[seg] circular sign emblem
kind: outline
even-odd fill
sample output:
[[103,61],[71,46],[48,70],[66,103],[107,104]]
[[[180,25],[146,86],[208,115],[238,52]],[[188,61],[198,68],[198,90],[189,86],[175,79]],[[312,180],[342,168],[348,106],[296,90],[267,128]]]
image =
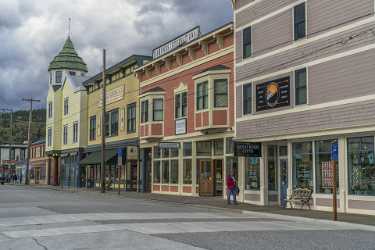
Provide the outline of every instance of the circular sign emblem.
[[278,84],[274,83],[271,83],[267,85],[266,90],[266,101],[268,106],[273,107],[277,105],[279,100],[279,88]]

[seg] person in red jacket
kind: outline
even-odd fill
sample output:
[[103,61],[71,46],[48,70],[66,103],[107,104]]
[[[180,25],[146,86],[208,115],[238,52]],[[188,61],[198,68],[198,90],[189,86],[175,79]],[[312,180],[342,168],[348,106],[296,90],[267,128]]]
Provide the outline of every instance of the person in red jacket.
[[233,175],[231,174],[229,174],[226,179],[227,193],[227,200],[228,204],[234,203],[235,205],[236,203],[236,186],[236,181]]

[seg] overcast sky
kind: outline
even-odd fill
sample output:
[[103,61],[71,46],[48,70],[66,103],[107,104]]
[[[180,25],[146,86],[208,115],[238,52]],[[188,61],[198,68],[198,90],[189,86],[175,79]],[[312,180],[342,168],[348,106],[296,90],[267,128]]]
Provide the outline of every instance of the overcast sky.
[[[77,51],[88,65],[89,75],[93,75],[99,71],[101,62],[101,48],[107,48],[108,63],[111,65],[133,54],[141,54],[150,55],[152,48],[199,24],[203,32],[207,32],[232,20],[231,0],[0,0],[0,108],[27,108],[26,104],[21,102],[21,98],[30,96],[44,100],[48,87],[48,64],[61,49],[67,36],[68,18],[72,18],[71,36]],[[37,108],[42,107],[41,103]]]

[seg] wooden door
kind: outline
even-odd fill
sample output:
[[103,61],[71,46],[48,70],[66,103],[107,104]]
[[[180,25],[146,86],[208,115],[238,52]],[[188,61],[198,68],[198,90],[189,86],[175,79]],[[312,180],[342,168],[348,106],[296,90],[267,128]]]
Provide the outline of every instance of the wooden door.
[[200,172],[199,185],[200,196],[213,196],[214,194],[214,173],[211,160],[200,160],[199,163]]

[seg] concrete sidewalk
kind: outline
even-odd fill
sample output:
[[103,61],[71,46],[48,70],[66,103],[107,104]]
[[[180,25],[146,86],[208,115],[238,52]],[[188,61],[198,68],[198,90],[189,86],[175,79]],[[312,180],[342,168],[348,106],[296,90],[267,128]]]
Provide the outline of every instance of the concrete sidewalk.
[[[288,209],[281,208],[277,206],[259,206],[240,203],[237,205],[228,205],[222,197],[195,197],[179,196],[145,193],[129,192],[122,191],[119,197],[116,190],[111,191],[107,191],[105,195],[115,196],[121,198],[127,198],[147,200],[162,202],[168,202],[178,204],[227,210],[233,212],[250,212],[267,213],[276,215],[301,217],[305,218],[327,220],[332,220],[333,216],[331,212],[318,211],[314,210]],[[368,215],[348,214],[339,213],[338,218],[339,221],[344,222],[375,226],[375,216]],[[86,192],[94,194],[96,193],[100,194],[100,190],[86,189],[62,189],[61,187],[47,186],[30,186],[33,188],[38,188],[51,189],[59,191],[72,192]]]

